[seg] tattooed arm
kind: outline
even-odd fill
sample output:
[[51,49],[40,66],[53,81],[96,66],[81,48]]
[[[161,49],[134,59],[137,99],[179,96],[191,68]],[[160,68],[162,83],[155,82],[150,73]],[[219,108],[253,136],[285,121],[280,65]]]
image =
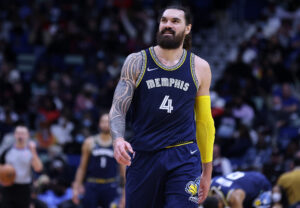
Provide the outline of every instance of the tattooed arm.
[[132,148],[130,144],[124,140],[125,128],[125,122],[126,114],[131,103],[135,88],[136,88],[136,80],[137,80],[142,68],[143,57],[141,53],[133,53],[127,57],[124,64],[121,72],[121,76],[118,84],[115,90],[112,106],[109,114],[110,120],[111,135],[114,141],[114,155],[117,161],[121,164],[126,165],[130,165],[130,157],[127,152],[128,151],[133,152]]

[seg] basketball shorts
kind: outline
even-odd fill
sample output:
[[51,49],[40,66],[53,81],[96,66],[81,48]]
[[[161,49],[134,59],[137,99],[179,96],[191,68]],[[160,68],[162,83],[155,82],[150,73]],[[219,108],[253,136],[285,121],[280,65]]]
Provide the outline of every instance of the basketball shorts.
[[201,167],[200,154],[196,142],[180,146],[169,148],[154,152],[136,152],[132,157],[132,162],[131,166],[127,167],[126,174],[126,185],[125,189],[126,197],[126,208],[197,208],[198,192],[199,182],[200,184]]
[[100,184],[87,182],[85,185],[85,192],[83,200],[83,207],[86,208],[98,208],[100,204],[102,208],[109,208],[113,207],[112,205],[116,199],[118,199],[120,196],[117,189],[118,189],[118,184],[116,183]]

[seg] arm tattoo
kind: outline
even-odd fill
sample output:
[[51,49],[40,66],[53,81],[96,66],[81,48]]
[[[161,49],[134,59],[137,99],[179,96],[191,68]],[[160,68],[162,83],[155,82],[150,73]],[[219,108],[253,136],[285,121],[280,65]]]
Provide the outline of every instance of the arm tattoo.
[[142,69],[143,58],[141,53],[133,53],[127,57],[124,64],[121,72],[121,76],[117,86],[115,90],[113,101],[109,116],[110,118],[110,122],[111,134],[113,139],[120,137],[124,138],[125,130],[125,119],[127,111],[131,103],[134,92],[136,85],[135,83]]

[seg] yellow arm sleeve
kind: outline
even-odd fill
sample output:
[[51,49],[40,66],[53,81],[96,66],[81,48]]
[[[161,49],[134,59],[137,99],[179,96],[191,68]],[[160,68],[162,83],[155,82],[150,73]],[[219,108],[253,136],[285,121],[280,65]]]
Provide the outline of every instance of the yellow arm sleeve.
[[212,117],[211,110],[211,105],[210,96],[198,96],[195,100],[195,108],[196,130],[196,137],[197,143],[201,156],[202,163],[207,163],[212,161],[213,159],[213,147],[215,136],[215,132],[214,121]]

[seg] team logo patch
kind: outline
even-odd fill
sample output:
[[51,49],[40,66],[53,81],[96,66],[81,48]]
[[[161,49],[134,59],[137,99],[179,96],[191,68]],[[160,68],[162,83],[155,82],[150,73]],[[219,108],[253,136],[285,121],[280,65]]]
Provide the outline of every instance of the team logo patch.
[[272,203],[272,198],[271,200],[272,195],[271,191],[267,191],[262,193],[254,200],[253,205],[254,207],[259,208],[270,208]]
[[200,177],[199,177],[194,181],[190,181],[186,184],[185,191],[189,194],[190,194],[189,200],[197,204],[198,204],[198,189],[200,182]]

